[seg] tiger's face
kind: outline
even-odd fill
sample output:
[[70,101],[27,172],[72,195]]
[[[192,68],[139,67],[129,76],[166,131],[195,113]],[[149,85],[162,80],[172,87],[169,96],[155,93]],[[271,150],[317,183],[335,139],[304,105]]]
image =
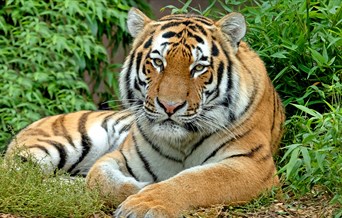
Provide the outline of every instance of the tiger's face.
[[177,138],[186,137],[189,133],[204,132],[211,132],[221,128],[229,123],[229,102],[237,93],[232,84],[239,81],[233,78],[231,59],[238,42],[242,37],[237,40],[223,32],[221,27],[225,22],[218,23],[201,16],[172,15],[164,17],[158,21],[151,21],[140,12],[136,10],[136,14],[129,15],[128,24],[131,33],[135,38],[133,49],[126,62],[121,77],[121,91],[123,101],[136,111],[138,124],[144,128],[148,128],[158,135],[170,135]]

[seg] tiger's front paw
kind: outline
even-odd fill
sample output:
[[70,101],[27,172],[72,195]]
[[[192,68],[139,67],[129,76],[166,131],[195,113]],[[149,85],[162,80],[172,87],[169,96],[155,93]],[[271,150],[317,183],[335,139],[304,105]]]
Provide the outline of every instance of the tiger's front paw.
[[177,201],[177,198],[173,199],[169,198],[171,193],[165,193],[165,190],[160,192],[158,189],[154,189],[149,187],[149,188],[142,191],[129,197],[123,202],[121,204],[117,209],[113,217],[119,218],[123,217],[138,218],[173,218],[178,216],[180,211],[175,201]]

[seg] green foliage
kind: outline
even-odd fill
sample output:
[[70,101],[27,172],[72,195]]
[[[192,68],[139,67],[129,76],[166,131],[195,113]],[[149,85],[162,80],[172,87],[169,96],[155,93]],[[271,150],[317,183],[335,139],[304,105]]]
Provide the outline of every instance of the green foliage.
[[284,148],[285,153],[280,162],[283,165],[279,172],[285,175],[286,181],[285,183],[290,189],[302,194],[308,192],[314,187],[319,187],[328,190],[334,197],[332,201],[342,204],[342,115],[342,107],[333,108],[330,104],[331,111],[323,114],[304,106],[298,105],[293,105],[301,110],[304,114],[292,116],[287,122],[287,132],[285,140],[288,145]]
[[0,209],[1,213],[8,213],[22,217],[89,217],[92,215],[100,213],[103,208],[103,203],[98,196],[97,192],[86,189],[85,183],[83,178],[71,178],[66,175],[62,175],[56,176],[43,174],[42,170],[31,162],[22,163],[15,159],[7,161],[0,157]]
[[83,79],[85,70],[94,84],[94,91],[97,92],[100,83],[105,81],[106,99],[112,99],[116,92],[115,79],[117,75],[112,69],[118,65],[110,63],[106,48],[102,41],[105,36],[108,42],[106,46],[111,48],[114,53],[119,44],[127,45],[130,41],[125,25],[127,13],[131,6],[137,6],[146,10],[147,6],[143,1],[123,0],[103,0],[99,1],[85,0],[80,1],[66,0],[41,1],[37,0],[10,0],[0,2],[0,91],[1,95],[0,102],[0,153],[4,148],[12,134],[30,123],[42,117],[84,109],[96,109],[91,100],[91,95],[86,84]]
[[[246,39],[251,46],[256,50],[264,61],[271,77],[283,99],[286,106],[291,103],[314,105],[314,109],[323,112],[326,107],[320,95],[315,91],[322,88],[322,84],[332,84],[332,79],[334,75],[341,79],[342,67],[342,56],[341,52],[342,40],[342,11],[340,1],[336,0],[311,1],[293,0],[288,0],[286,1],[253,1],[256,6],[249,6],[245,7],[240,10],[246,17],[248,22],[248,33]],[[286,111],[291,115],[296,113],[297,109],[289,106]],[[222,3],[226,10],[230,11],[229,7]],[[246,4],[250,1],[242,1]]]

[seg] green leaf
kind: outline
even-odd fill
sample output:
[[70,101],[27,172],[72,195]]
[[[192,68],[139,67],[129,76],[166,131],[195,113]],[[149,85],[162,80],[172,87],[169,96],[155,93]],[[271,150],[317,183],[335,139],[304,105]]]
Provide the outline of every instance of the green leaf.
[[306,170],[310,175],[312,172],[311,163],[311,159],[308,149],[306,147],[302,147],[300,150],[303,157],[303,161],[305,166],[306,166]]
[[328,60],[329,59],[325,59],[325,57],[315,50],[314,50],[310,48],[309,49],[312,55],[312,57],[316,62],[317,64],[321,66],[327,64]]
[[274,58],[279,58],[283,59],[287,58],[286,54],[288,53],[284,51],[279,51],[281,52],[276,52],[276,53],[269,55]]
[[311,116],[315,117],[319,119],[322,119],[322,115],[316,111],[307,107],[301,105],[293,104],[292,105],[304,112],[311,115]]
[[300,159],[298,158],[299,152],[299,148],[295,148],[291,153],[290,159],[288,163],[287,165],[286,163],[286,174],[287,178],[290,178],[295,176],[298,172],[300,164]]

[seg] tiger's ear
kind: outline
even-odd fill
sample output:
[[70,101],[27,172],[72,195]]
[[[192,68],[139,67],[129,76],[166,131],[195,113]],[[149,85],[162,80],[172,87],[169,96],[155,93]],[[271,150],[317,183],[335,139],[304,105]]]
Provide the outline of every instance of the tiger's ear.
[[233,47],[237,52],[238,45],[240,41],[244,36],[246,32],[246,24],[244,16],[239,13],[233,12],[225,16],[218,21],[217,20],[217,25],[221,30],[224,34],[228,35],[231,41]]
[[150,22],[151,20],[142,12],[136,8],[131,8],[129,12],[128,11],[127,24],[128,30],[130,34],[132,37],[136,37],[142,31],[146,24]]

